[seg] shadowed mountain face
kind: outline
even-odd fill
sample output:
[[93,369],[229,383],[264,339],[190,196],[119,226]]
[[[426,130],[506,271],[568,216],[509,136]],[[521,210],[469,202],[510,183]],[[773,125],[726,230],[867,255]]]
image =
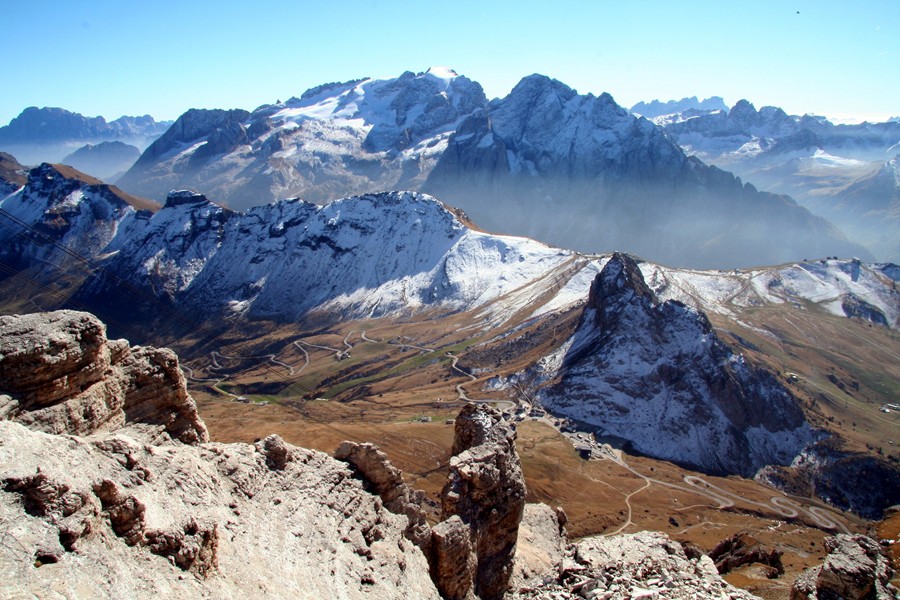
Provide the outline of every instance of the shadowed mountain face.
[[140,156],[141,152],[137,147],[117,141],[110,141],[97,144],[86,144],[71,154],[62,159],[62,163],[73,167],[83,172],[92,174],[106,181],[115,181],[117,177],[124,173]]
[[803,209],[788,197],[762,193],[729,174],[689,157],[654,124],[630,115],[608,96],[581,95],[559,82],[537,74],[523,80],[505,99],[491,103],[487,111],[474,115],[460,125],[423,188],[468,212],[475,222],[491,230],[526,235],[549,243],[585,251],[627,250],[672,265],[719,268],[783,262],[804,255],[869,253],[847,240],[833,226]]
[[900,122],[835,125],[820,116],[790,116],[777,107],[763,107],[758,110],[745,100],[740,100],[729,112],[721,110],[710,111],[688,110],[654,118],[688,153],[706,162],[734,172],[761,190],[789,195],[803,206],[828,219],[850,237],[872,251],[878,260],[899,261],[900,256],[900,177],[897,173],[896,157],[900,142]]
[[752,476],[758,468],[770,463],[787,464],[814,438],[795,399],[769,372],[752,367],[718,338],[705,314],[674,300],[661,302],[645,282],[640,269],[631,257],[615,253],[594,280],[578,329],[562,349],[542,363],[555,382],[541,393],[545,407],[596,426],[602,433],[630,441],[637,450],[651,456],[686,463],[706,471]]

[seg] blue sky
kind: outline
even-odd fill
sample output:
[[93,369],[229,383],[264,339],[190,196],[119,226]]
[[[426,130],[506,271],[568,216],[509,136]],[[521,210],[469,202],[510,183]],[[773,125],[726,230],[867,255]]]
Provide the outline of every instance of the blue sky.
[[173,119],[189,108],[252,108],[297,94],[317,84],[363,77],[392,78],[406,70],[422,71],[433,65],[445,65],[481,83],[489,97],[504,96],[522,77],[537,72],[559,79],[582,93],[610,92],[623,107],[644,100],[719,95],[730,105],[745,97],[757,106],[778,105],[791,114],[816,113],[831,117],[877,120],[900,115],[900,0],[664,1],[529,2],[451,0],[439,3],[377,0],[246,2],[59,0],[0,0],[0,28],[5,56],[0,87],[0,124],[5,124],[27,106],[58,106],[91,116],[152,115],[158,119]]

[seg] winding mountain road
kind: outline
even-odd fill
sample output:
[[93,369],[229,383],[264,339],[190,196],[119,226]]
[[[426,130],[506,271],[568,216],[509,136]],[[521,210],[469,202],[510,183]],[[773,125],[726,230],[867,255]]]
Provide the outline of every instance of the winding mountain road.
[[612,461],[644,480],[645,485],[626,495],[626,504],[629,516],[625,523],[614,532],[605,534],[604,536],[614,535],[620,532],[631,523],[631,512],[630,497],[647,488],[651,483],[678,490],[685,491],[701,495],[718,505],[718,510],[735,507],[737,502],[773,511],[786,518],[796,518],[803,512],[820,528],[828,530],[841,530],[846,533],[851,533],[847,527],[833,519],[824,509],[816,506],[804,506],[784,496],[773,496],[768,503],[758,502],[719,487],[696,475],[687,475],[682,479],[690,488],[646,476],[631,467],[608,446],[604,444],[600,451],[601,458]]

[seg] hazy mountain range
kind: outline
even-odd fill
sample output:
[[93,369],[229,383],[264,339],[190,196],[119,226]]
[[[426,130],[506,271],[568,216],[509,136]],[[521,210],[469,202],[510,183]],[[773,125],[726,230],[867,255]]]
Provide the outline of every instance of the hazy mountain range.
[[823,118],[806,115],[801,117],[790,116],[777,107],[763,107],[758,110],[746,100],[741,100],[729,110],[700,110],[693,108],[661,115],[652,120],[671,134],[687,153],[739,175],[759,188],[776,193],[788,194],[804,206],[838,224],[850,238],[863,244],[882,260],[900,261],[900,177],[897,170],[897,156],[900,152],[900,124],[894,121],[853,125],[835,125]]
[[[7,125],[0,127],[0,150],[13,154],[21,163],[33,165],[42,162],[59,162],[72,153],[88,144],[117,141],[137,147],[141,151],[170,127],[171,121],[155,121],[150,115],[138,116],[124,116],[108,122],[102,117],[88,117],[61,108],[49,107],[27,107]],[[103,173],[91,173],[98,176]]]
[[[193,189],[237,210],[292,196],[319,203],[346,196],[388,190],[424,190],[466,211],[475,222],[491,231],[527,236],[556,245],[588,252],[624,250],[672,265],[721,268],[776,263],[808,257],[831,255],[892,259],[896,239],[894,162],[872,163],[900,140],[900,125],[835,126],[818,117],[790,117],[775,107],[756,110],[744,100],[728,111],[721,98],[642,103],[631,109],[656,115],[652,124],[617,105],[610,95],[580,95],[562,83],[543,76],[527,76],[505,98],[488,101],[480,85],[443,67],[416,74],[407,72],[395,79],[364,79],[319,86],[286,101],[253,110],[189,110],[166,130],[150,118],[124,118],[108,123],[55,109],[28,109],[0,132],[0,149],[5,138],[23,140],[31,126],[35,142],[51,138],[46,129],[55,129],[57,138],[142,135],[147,150],[119,180],[116,175],[134,158],[129,149],[103,146],[83,149],[67,159],[81,170],[114,180],[126,191],[162,202],[170,189]],[[830,177],[796,177],[799,161],[819,163],[836,150],[865,157],[840,159],[845,178],[838,184]],[[735,171],[754,186],[704,163]],[[780,193],[795,195],[812,213]],[[800,145],[808,160],[790,149]]]

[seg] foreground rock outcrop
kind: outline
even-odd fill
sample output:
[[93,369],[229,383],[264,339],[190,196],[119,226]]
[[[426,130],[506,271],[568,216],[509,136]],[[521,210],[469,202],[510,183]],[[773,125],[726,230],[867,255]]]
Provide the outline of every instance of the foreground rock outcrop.
[[897,597],[896,590],[889,583],[893,573],[889,560],[875,541],[863,535],[840,534],[826,539],[825,546],[829,553],[822,565],[808,569],[798,577],[791,591],[790,600],[827,600],[840,598],[846,600],[890,600]]
[[209,437],[188,393],[174,353],[167,350],[129,347],[126,341],[108,341],[103,324],[90,314],[62,311],[21,317],[0,317],[0,390],[4,391],[0,440],[0,590],[15,597],[172,598],[272,597],[319,598],[439,598],[422,551],[404,536],[410,520],[387,510],[379,497],[366,491],[347,465],[319,452],[293,447],[274,435],[253,445],[204,443]]
[[112,431],[130,422],[162,425],[173,438],[190,444],[208,441],[208,433],[186,388],[185,378],[178,365],[178,358],[171,350],[148,347],[130,347],[126,340],[107,340],[105,325],[92,314],[73,311],[58,311],[50,313],[6,316],[0,317],[0,417],[22,423],[31,428],[49,433],[86,435],[99,431]]
[[8,421],[0,421],[0,587],[14,596],[117,598],[238,598],[242,597],[323,598],[438,598],[423,553],[403,535],[407,520],[386,510],[377,496],[366,493],[347,465],[318,452],[293,447],[271,437],[255,445],[210,443],[197,447],[174,442],[152,445],[139,429],[81,437],[45,434]]
[[411,489],[403,480],[401,471],[392,465],[387,456],[373,444],[369,443],[360,444],[344,441],[335,452],[335,458],[351,465],[365,484],[366,489],[378,495],[388,510],[395,514],[405,515],[409,522],[403,534],[428,554],[431,543],[431,529],[428,524],[423,506],[425,499],[423,492]]
[[467,404],[461,411],[455,422],[455,432],[448,480],[441,494],[443,518],[457,516],[469,527],[477,564],[474,586],[475,593],[484,600],[501,598],[506,591],[511,576],[519,525],[524,511],[526,489],[519,458],[515,448],[516,432],[498,410],[485,405]]

